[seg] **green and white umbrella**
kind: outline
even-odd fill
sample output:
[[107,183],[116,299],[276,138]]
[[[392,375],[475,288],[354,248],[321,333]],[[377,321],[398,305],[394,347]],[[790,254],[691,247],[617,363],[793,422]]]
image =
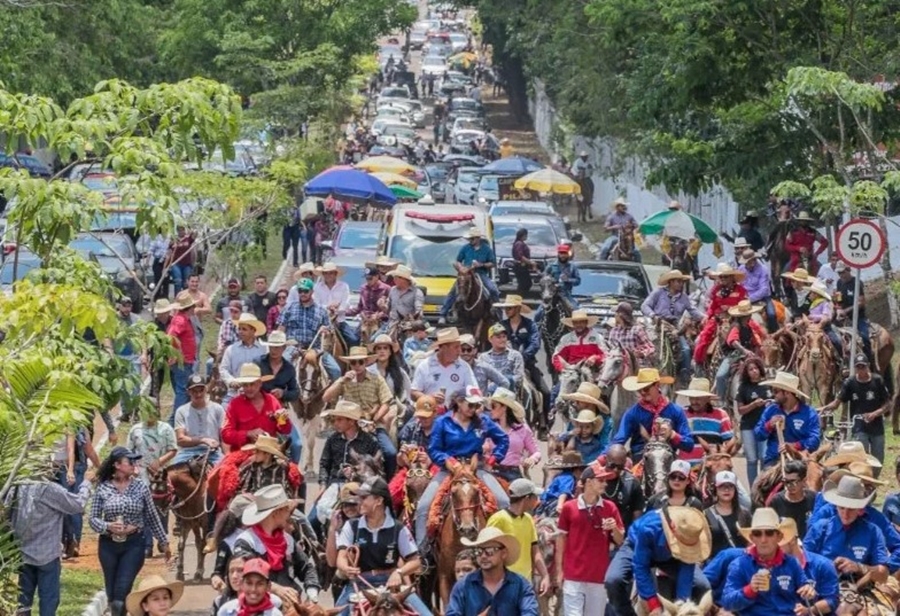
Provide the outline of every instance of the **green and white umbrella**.
[[713,244],[718,241],[718,234],[704,221],[679,209],[669,209],[652,215],[639,223],[638,232],[644,236],[659,235],[689,240],[697,237],[702,243]]

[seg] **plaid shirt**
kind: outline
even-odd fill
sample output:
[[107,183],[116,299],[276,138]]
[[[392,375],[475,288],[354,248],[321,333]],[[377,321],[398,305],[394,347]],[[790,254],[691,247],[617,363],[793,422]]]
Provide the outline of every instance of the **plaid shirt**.
[[403,426],[398,436],[398,442],[400,446],[405,445],[410,445],[419,447],[425,450],[428,448],[430,434],[426,435],[418,417],[413,417]]
[[650,356],[655,352],[655,348],[653,344],[650,340],[646,331],[642,326],[635,325],[631,327],[616,326],[610,329],[607,338],[609,344],[617,343],[624,349],[629,350],[636,354],[639,358],[646,358]]
[[365,416],[383,404],[389,404],[392,398],[392,394],[384,378],[379,375],[366,371],[364,380],[352,381],[342,378],[339,384],[339,394],[343,399],[359,404]]
[[238,335],[236,323],[232,319],[228,318],[223,320],[218,334],[217,347],[217,353],[221,354],[230,345],[238,340]]
[[239,472],[240,482],[239,492],[249,493],[251,494],[262,488],[272,485],[280,485],[284,487],[288,495],[293,495],[295,491],[288,478],[288,468],[286,463],[277,461],[266,468],[260,464],[253,462],[242,467]]
[[148,486],[141,479],[135,478],[130,482],[125,491],[120,493],[111,481],[104,482],[99,485],[93,498],[89,522],[92,529],[99,534],[108,534],[108,525],[121,515],[125,524],[135,526],[139,532],[149,526],[154,536],[161,545],[168,545],[167,533],[160,520]]
[[354,316],[360,314],[367,318],[373,314],[379,312],[383,312],[386,316],[386,311],[382,311],[378,306],[378,301],[383,298],[387,298],[391,290],[390,286],[383,282],[379,281],[377,285],[373,287],[368,284],[363,284],[360,290],[359,297],[359,301],[357,306],[348,310],[346,316]]
[[308,347],[315,337],[321,327],[331,327],[330,319],[326,310],[315,304],[304,306],[299,302],[289,302],[282,311],[278,319],[278,326],[284,326],[287,338],[295,340],[304,348]]

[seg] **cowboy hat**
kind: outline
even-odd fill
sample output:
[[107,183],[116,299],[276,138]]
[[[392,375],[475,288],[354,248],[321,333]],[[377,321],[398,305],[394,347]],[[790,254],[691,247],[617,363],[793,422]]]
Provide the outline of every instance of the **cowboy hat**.
[[414,279],[412,274],[412,270],[407,266],[402,264],[397,266],[386,274],[394,278],[403,278],[412,282]]
[[435,205],[435,202],[433,198],[430,194],[426,194],[417,201],[417,205]]
[[171,305],[173,310],[186,310],[194,306],[196,303],[189,291],[185,290],[180,292],[176,295],[175,302]]
[[270,485],[256,491],[253,496],[255,500],[244,511],[240,520],[245,527],[253,526],[263,520],[275,511],[286,506],[295,507],[300,501],[289,499],[283,485]]
[[589,328],[597,324],[600,318],[590,315],[584,310],[576,310],[572,312],[571,317],[563,318],[562,321],[567,327],[574,328],[574,321],[586,321]]
[[840,466],[854,462],[864,462],[875,468],[881,468],[882,464],[877,458],[867,453],[863,444],[858,441],[845,441],[839,446],[835,455],[824,460],[825,467],[835,467]]
[[159,299],[154,303],[153,312],[156,315],[166,314],[175,308],[175,305],[171,303],[166,299]]
[[784,535],[785,533],[784,524],[774,509],[764,507],[756,510],[753,514],[750,527],[738,527],[739,532],[749,541],[754,530],[772,530],[780,532]]
[[356,421],[362,420],[362,409],[358,404],[345,400],[341,400],[336,404],[335,408],[327,411],[321,415],[324,417],[340,417]]
[[532,312],[532,309],[524,303],[522,296],[518,295],[508,294],[503,302],[501,302],[494,304],[494,308],[510,308],[519,307],[524,315]]
[[751,246],[744,237],[737,237],[733,243],[733,247],[735,250],[740,249],[745,249]]
[[808,273],[810,272],[803,268],[797,268],[791,272],[783,273],[781,276],[788,279],[806,284],[811,284],[817,279]]
[[517,400],[515,395],[511,390],[502,387],[498,387],[489,399],[490,402],[495,402],[508,408],[512,411],[514,416],[519,423],[525,423],[525,412],[524,408]]
[[673,200],[668,203],[667,208],[670,210],[678,210],[682,209],[682,205],[681,203],[677,201]]
[[576,391],[572,393],[566,393],[561,395],[562,399],[566,400],[583,402],[593,405],[598,408],[606,408],[608,413],[608,408],[600,399],[602,393],[600,388],[596,384],[586,381],[580,383]]
[[798,528],[795,520],[790,517],[783,517],[780,524],[780,529],[783,535],[779,544],[782,548],[787,545],[793,540],[798,537]]
[[809,293],[814,293],[825,299],[827,301],[831,302],[831,297],[825,284],[825,283],[819,280],[815,280],[810,286],[808,290]]
[[379,334],[368,346],[374,351],[375,348],[379,346],[390,346],[393,352],[398,352],[400,347],[399,343],[391,338],[389,334]]
[[846,468],[837,469],[829,475],[827,480],[835,484],[839,481],[841,477],[849,475],[857,477],[865,483],[881,486],[887,485],[887,482],[879,480],[874,477],[873,467],[866,462],[860,461],[855,461],[850,463]]
[[337,504],[339,506],[346,504],[359,504],[360,500],[356,493],[360,489],[360,484],[357,482],[348,482],[341,487]]
[[741,255],[740,262],[742,265],[748,263],[752,260],[759,258],[759,254],[750,248],[746,248],[748,249],[744,249]]
[[866,495],[866,489],[861,478],[848,474],[841,477],[838,483],[828,481],[823,488],[823,496],[826,501],[835,505],[835,506],[850,509],[863,509],[870,504],[876,495],[874,491],[870,494]]
[[570,421],[575,424],[587,424],[592,425],[592,434],[598,434],[602,429],[604,421],[602,417],[588,409],[581,409],[575,417],[572,417]]
[[614,208],[617,206],[622,205],[628,208],[629,204],[624,197],[619,197],[614,200],[613,204],[612,204]]
[[744,224],[744,223],[758,220],[759,216],[755,210],[749,210],[739,222],[739,224]]
[[265,324],[257,319],[253,314],[244,312],[240,314],[240,315],[237,319],[233,319],[236,327],[240,327],[242,325],[247,325],[254,328],[257,336],[262,336],[266,334],[267,328]]
[[349,349],[348,355],[344,356],[339,356],[340,360],[348,363],[354,360],[367,360],[375,358],[375,355],[369,353],[367,348],[362,346],[356,346]]
[[467,346],[476,347],[476,343],[475,339],[473,335],[468,333],[460,335],[459,341],[462,346]]
[[676,395],[683,396],[689,398],[716,398],[718,395],[711,391],[711,384],[709,380],[705,378],[693,378],[690,382],[687,389],[675,391]]
[[267,348],[276,347],[294,346],[298,343],[294,340],[288,340],[286,335],[283,331],[276,330],[269,334],[267,340],[259,343]]
[[626,377],[622,382],[622,387],[628,391],[638,391],[655,383],[668,384],[674,383],[674,378],[668,376],[660,375],[659,370],[655,368],[641,368],[637,375]]
[[259,365],[252,363],[242,363],[238,376],[232,380],[240,384],[248,384],[260,381],[264,382],[271,381],[274,377],[274,375],[262,375]]
[[802,210],[797,214],[796,219],[799,221],[811,221],[813,220],[808,211],[804,210]]
[[400,261],[391,258],[384,255],[380,255],[373,261],[365,262],[364,266],[368,268],[371,267],[379,268],[380,267],[387,267],[392,268],[398,266],[400,263]]
[[339,275],[343,273],[343,270],[336,265],[335,263],[331,262],[326,262],[321,266],[316,268],[315,271],[316,274],[321,275],[327,273],[335,273]]
[[311,262],[305,262],[299,266],[296,270],[293,275],[293,280],[296,282],[301,278],[304,273],[310,273],[315,274],[315,265]]
[[750,316],[761,311],[762,307],[753,305],[749,300],[740,300],[737,305],[728,309],[728,315],[735,317],[741,317]]
[[467,232],[464,237],[467,239],[481,238],[485,237],[484,232],[480,229],[476,227],[471,227]]
[[663,517],[663,529],[669,549],[675,559],[687,564],[696,564],[704,561],[709,557],[711,550],[711,533],[704,514],[700,511],[692,507],[678,506],[670,506],[663,509],[659,512]]
[[708,276],[711,278],[718,278],[724,276],[733,276],[739,281],[743,280],[746,276],[746,273],[740,270],[734,269],[729,263],[719,263],[714,270],[708,271]]
[[673,269],[663,274],[658,278],[657,285],[660,286],[666,286],[670,282],[676,280],[687,281],[691,281],[691,276],[685,274],[678,270]]
[[777,371],[774,379],[761,381],[759,385],[766,386],[770,386],[774,389],[779,389],[787,391],[804,398],[809,399],[808,395],[799,390],[800,381],[798,376],[782,371]]
[[467,547],[480,547],[487,543],[496,542],[502,544],[507,553],[503,563],[507,566],[509,566],[518,560],[520,551],[519,541],[513,536],[505,533],[497,527],[489,526],[479,531],[477,538],[473,541],[466,538],[461,539],[462,544]]
[[147,596],[156,590],[163,589],[168,589],[171,596],[171,605],[173,606],[179,601],[183,594],[184,590],[184,583],[179,581],[168,582],[159,575],[152,575],[142,579],[136,590],[128,594],[125,603],[128,614],[139,615],[144,614],[141,604]]
[[461,342],[459,332],[456,327],[442,329],[437,331],[435,341],[431,346],[432,350],[438,348],[442,345]]
[[255,442],[244,446],[240,449],[246,451],[250,450],[267,452],[281,459],[286,459],[286,457],[281,450],[277,439],[276,438],[266,434],[261,434]]
[[549,459],[545,467],[547,469],[557,469],[580,468],[587,466],[588,465],[584,462],[580,452],[573,450],[568,450],[563,452],[561,456],[555,456]]

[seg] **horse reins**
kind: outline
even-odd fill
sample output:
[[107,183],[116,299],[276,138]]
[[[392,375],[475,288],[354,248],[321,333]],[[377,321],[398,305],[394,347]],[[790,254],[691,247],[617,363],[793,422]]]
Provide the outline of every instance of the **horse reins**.
[[[349,566],[355,568],[359,565],[360,553],[359,546],[354,544],[346,548],[346,556]],[[368,588],[376,592],[380,592],[378,588],[374,587],[370,582],[360,575],[356,575],[352,581],[355,594],[360,595],[358,582],[361,580]],[[364,616],[366,616],[375,606],[369,604],[367,609],[363,601],[357,601],[355,604],[356,609]],[[407,616],[414,616],[418,613],[405,607],[402,603],[403,612],[402,613]]]
[[470,275],[475,279],[478,286],[479,291],[473,304],[468,306],[464,301],[463,305],[466,312],[472,311],[478,304],[482,297],[484,293],[484,283],[481,278],[481,276],[474,272],[470,272]]
[[[200,476],[194,489],[189,496],[182,500],[169,506],[169,509],[177,519],[189,521],[196,519],[209,514],[213,510],[207,508],[206,490],[207,486],[206,480],[206,476],[208,472],[208,459],[212,450],[208,447],[206,452],[202,457],[202,464]],[[203,510],[199,514],[192,516],[183,516],[178,514],[176,510],[187,504],[199,491],[202,487],[204,491],[203,498]],[[185,463],[189,469],[189,463]]]

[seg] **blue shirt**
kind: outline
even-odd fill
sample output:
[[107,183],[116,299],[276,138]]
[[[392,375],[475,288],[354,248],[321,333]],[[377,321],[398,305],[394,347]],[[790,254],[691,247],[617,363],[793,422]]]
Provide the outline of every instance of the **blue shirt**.
[[566,469],[556,476],[545,490],[541,496],[542,503],[555,504],[560,496],[564,494],[570,499],[575,497],[575,492],[577,484],[577,480],[572,469]]
[[803,601],[797,594],[798,589],[809,582],[799,561],[793,556],[785,554],[779,550],[780,557],[775,565],[768,568],[771,573],[770,591],[755,592],[747,588],[753,575],[763,566],[752,554],[750,549],[744,554],[734,560],[729,566],[725,586],[722,595],[722,607],[743,616],[794,616],[794,606]]
[[470,267],[473,261],[477,261],[481,264],[491,263],[496,264],[495,255],[490,245],[482,239],[476,249],[470,242],[461,247],[457,255],[456,261],[466,267]]
[[900,525],[900,492],[892,492],[886,496],[882,509],[882,513],[891,524]]
[[709,583],[713,593],[713,599],[715,604],[720,605],[729,566],[738,557],[746,553],[745,548],[728,548],[721,551],[717,554],[707,563],[703,569],[703,573]]
[[[567,295],[571,295],[574,287],[579,286],[581,282],[580,274],[576,266],[571,261],[563,264],[558,261],[549,265],[545,274],[555,279]],[[561,281],[561,276],[566,273],[569,278],[565,281]]]
[[[635,582],[639,596],[645,600],[656,597],[657,590],[655,576],[652,571],[652,567],[672,560],[672,554],[669,548],[663,528],[663,510],[649,511],[636,520],[628,530],[627,539],[633,550],[632,562]],[[695,565],[677,562],[677,573],[675,581],[675,600],[688,600],[691,595]]]
[[539,616],[538,606],[532,585],[523,576],[507,570],[503,581],[496,593],[492,595],[484,586],[482,570],[478,570],[466,575],[455,584],[451,592],[449,605],[444,616],[478,616],[486,610],[491,609],[488,613],[492,616]]
[[587,441],[582,440],[581,438],[571,433],[565,435],[561,435],[561,440],[567,444],[570,439],[574,439],[574,449],[580,453],[584,464],[589,464],[595,461],[605,449],[609,441],[609,433],[611,429],[606,427],[611,424],[610,418],[605,418],[604,425],[600,432],[593,436]]
[[534,321],[525,317],[521,317],[519,325],[514,333],[509,319],[506,319],[501,322],[505,329],[512,348],[520,352],[527,363],[535,360],[537,354],[540,349],[541,341],[539,330]]
[[411,361],[413,354],[420,351],[423,352],[427,352],[433,343],[433,341],[426,337],[425,339],[421,340],[416,339],[414,336],[411,336],[405,340],[403,347],[403,358],[408,363]]
[[[652,434],[653,423],[656,416],[638,403],[636,403],[624,413],[617,432],[609,444],[624,444],[631,438],[631,450],[632,458],[642,455],[646,442],[641,435],[640,426],[644,427],[648,434]],[[671,420],[674,432],[678,433],[676,448],[688,452],[693,451],[694,443],[690,428],[684,410],[677,404],[670,402],[657,416]]]
[[468,458],[476,454],[481,454],[483,445],[486,438],[490,438],[494,444],[493,455],[496,460],[500,462],[506,455],[509,444],[509,439],[506,433],[492,420],[484,414],[474,418],[466,430],[453,419],[453,414],[448,412],[438,418],[434,423],[429,442],[428,453],[433,462],[442,468],[449,457],[462,458]]
[[778,449],[779,445],[776,432],[774,427],[770,430],[766,424],[777,415],[785,417],[783,434],[785,444],[800,443],[803,449],[809,452],[816,451],[820,445],[821,437],[819,418],[815,410],[804,402],[800,402],[798,408],[789,415],[779,406],[773,403],[766,407],[754,430],[757,442],[766,441],[764,463],[774,462],[779,458]]
[[832,518],[820,520],[810,526],[803,542],[804,548],[830,559],[842,556],[859,563],[871,566],[883,565],[887,567],[889,557],[882,532],[864,517],[858,518],[846,529],[836,515]]
[[803,568],[807,578],[813,585],[818,594],[818,598],[826,600],[831,609],[831,613],[836,613],[839,600],[839,582],[838,573],[832,561],[820,555],[804,549],[804,554],[806,562]]
[[[307,348],[316,336],[321,327],[332,327],[327,311],[323,308],[314,304],[303,306],[299,301],[287,304],[280,314],[277,322],[277,326],[284,326],[286,337],[297,341],[303,348]],[[321,346],[321,336],[318,342]]]
[[[890,555],[888,566],[891,575],[900,569],[900,533],[887,516],[870,504],[865,507],[864,519],[880,529],[884,537],[886,547]],[[812,513],[808,521],[807,529],[820,520],[833,518],[837,516],[836,506],[824,500],[823,493],[819,492],[816,497]],[[888,499],[895,495],[888,495],[884,507],[888,508]]]

